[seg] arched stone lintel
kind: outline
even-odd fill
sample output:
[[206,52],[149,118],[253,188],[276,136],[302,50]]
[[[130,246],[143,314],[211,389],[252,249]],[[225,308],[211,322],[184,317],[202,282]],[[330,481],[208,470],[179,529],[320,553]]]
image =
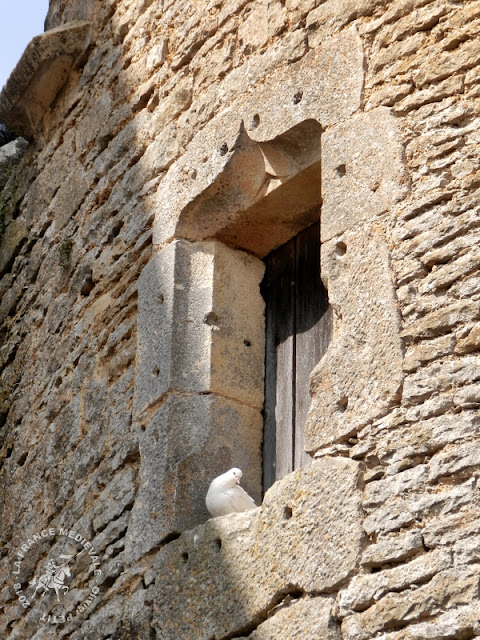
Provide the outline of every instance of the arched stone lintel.
[[[272,78],[268,78],[213,119],[193,139],[180,159],[172,165],[161,184],[152,204],[156,210],[153,237],[154,244],[161,245],[175,237],[190,239],[201,239],[217,235],[232,222],[232,211],[246,211],[261,197],[265,196],[265,177],[271,169],[271,148],[282,135],[285,148],[289,130],[302,140],[296,127],[308,127],[307,121],[315,121],[325,129],[348,119],[361,108],[364,74],[362,43],[356,30],[352,27],[330,38],[320,47],[310,52],[299,61],[283,68]],[[315,137],[302,151],[297,145],[297,152],[303,160],[293,175],[300,175],[307,165],[311,167],[318,161],[311,154],[320,154],[320,147]],[[202,226],[198,216],[199,202],[216,208],[216,220],[214,224]],[[268,189],[274,190],[276,183],[270,179]],[[319,175],[317,193],[310,196],[318,202]],[[288,181],[282,176],[279,183],[283,184]]]
[[232,247],[242,249],[262,258],[318,218],[321,198],[320,183],[321,126],[316,120],[306,120],[266,143],[256,142],[251,139],[242,124],[223,171],[211,185],[194,199],[180,214],[175,235],[194,241],[215,237]]
[[[216,174],[204,190],[195,194],[177,214],[173,236],[198,241],[215,236],[230,246],[243,249],[261,258],[317,219],[322,204],[322,241],[327,241],[357,225],[384,213],[407,195],[409,187],[403,159],[403,149],[397,119],[388,107],[380,107],[365,113],[356,114],[339,124],[325,130],[316,119],[306,119],[268,141],[254,141],[242,122],[231,143],[225,141],[219,151],[227,159],[217,167]],[[165,227],[156,225],[153,241],[158,242]],[[169,191],[176,194],[179,183]]]

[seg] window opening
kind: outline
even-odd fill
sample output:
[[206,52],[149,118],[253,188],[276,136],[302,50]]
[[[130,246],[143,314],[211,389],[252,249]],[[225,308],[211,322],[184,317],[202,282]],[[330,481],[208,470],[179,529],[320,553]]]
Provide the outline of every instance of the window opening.
[[264,470],[264,492],[277,480],[293,470],[308,464],[311,458],[304,450],[304,425],[310,405],[309,382],[310,373],[326,351],[331,338],[332,320],[328,302],[328,294],[320,278],[320,222],[318,221],[272,252],[265,258],[266,270],[261,290],[266,304],[266,338],[263,460]]

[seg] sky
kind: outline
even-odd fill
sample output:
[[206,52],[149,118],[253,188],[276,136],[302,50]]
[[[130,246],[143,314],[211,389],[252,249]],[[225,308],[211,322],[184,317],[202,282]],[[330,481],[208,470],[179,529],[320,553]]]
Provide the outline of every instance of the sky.
[[0,0],[0,11],[2,30],[0,37],[0,89],[2,88],[30,40],[44,31],[44,21],[47,15],[49,0]]

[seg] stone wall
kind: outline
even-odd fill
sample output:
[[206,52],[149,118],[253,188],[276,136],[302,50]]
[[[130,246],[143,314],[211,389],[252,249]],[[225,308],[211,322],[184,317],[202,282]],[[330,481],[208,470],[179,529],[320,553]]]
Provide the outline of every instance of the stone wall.
[[[32,41],[0,96],[0,118],[30,142],[22,157],[7,146],[0,151],[0,323],[1,510],[0,581],[0,634],[8,640],[158,638],[172,639],[299,638],[410,640],[428,638],[473,638],[480,635],[478,448],[480,388],[479,345],[478,172],[480,1],[474,0],[210,0],[190,2],[51,0],[45,34]],[[244,468],[246,488],[261,502],[260,466],[263,344],[262,257],[314,220],[321,211],[322,273],[336,319],[332,344],[311,375],[312,404],[306,428],[307,448],[317,459],[273,485],[256,511],[209,520],[203,501],[211,476],[235,464]],[[33,578],[46,574],[47,560],[76,552],[66,594],[34,595]]]

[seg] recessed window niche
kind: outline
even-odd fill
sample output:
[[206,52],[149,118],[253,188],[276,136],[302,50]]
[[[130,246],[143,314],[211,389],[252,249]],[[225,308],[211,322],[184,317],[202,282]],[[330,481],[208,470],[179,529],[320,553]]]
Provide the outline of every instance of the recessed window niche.
[[[311,279],[319,285],[319,227],[321,200],[321,126],[316,120],[306,120],[270,141],[254,142],[243,127],[235,144],[229,144],[222,172],[179,213],[173,239],[158,248],[142,273],[139,284],[139,311],[135,411],[138,421],[147,423],[140,446],[142,457],[140,494],[132,513],[133,519],[146,522],[143,552],[159,543],[170,531],[187,529],[208,518],[203,499],[211,479],[235,465],[243,470],[242,484],[259,504],[265,489],[291,469],[306,463],[301,428],[295,429],[296,437],[279,432],[272,450],[272,437],[263,437],[263,416],[269,414],[273,401],[264,407],[265,361],[265,308],[271,309],[262,282],[271,252],[290,242],[298,247],[298,268],[306,270],[302,277],[306,285]],[[294,422],[299,428],[308,404],[308,375],[320,352],[307,346],[312,362],[286,361],[284,371],[303,371],[296,389],[291,388],[291,401],[302,407]],[[313,317],[318,320],[322,313],[316,307],[309,319],[297,316],[296,350],[299,354]],[[282,449],[290,451],[291,462],[275,471],[278,446],[286,436],[291,441]],[[165,487],[175,487],[175,499],[170,509],[165,509]],[[270,386],[281,356],[271,368],[272,361],[267,356],[267,382]],[[164,515],[152,524],[143,512],[154,508]],[[298,293],[298,304],[308,308],[310,294],[306,289],[303,303]],[[281,423],[280,402],[276,397],[274,412]],[[307,245],[315,246],[316,255],[305,252]],[[311,238],[304,246],[295,236]],[[267,463],[263,473],[262,447]],[[328,304],[323,291],[322,309]],[[149,467],[155,468],[155,484]],[[267,425],[272,429],[271,413]]]

